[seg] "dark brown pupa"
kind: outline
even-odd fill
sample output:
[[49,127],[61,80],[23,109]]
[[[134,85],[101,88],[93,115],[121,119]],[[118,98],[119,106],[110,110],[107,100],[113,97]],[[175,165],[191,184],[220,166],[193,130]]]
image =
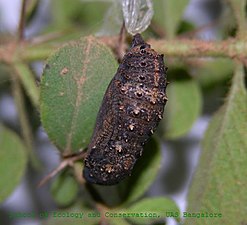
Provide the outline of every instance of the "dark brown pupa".
[[143,147],[149,138],[153,133],[162,117],[167,98],[165,92],[167,83],[166,76],[166,71],[164,67],[163,55],[159,54],[152,49],[149,44],[145,43],[140,34],[136,34],[133,38],[132,44],[130,49],[125,55],[115,75],[109,85],[106,92],[100,109],[97,117],[96,124],[87,155],[85,160],[85,164],[83,173],[84,177],[88,182],[103,185],[112,185],[116,184],[130,174],[137,159],[142,155]]

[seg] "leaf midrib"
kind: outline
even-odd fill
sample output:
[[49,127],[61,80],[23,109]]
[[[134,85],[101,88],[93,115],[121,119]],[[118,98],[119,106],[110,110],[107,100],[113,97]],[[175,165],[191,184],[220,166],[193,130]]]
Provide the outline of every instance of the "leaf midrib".
[[[92,38],[86,38],[87,44],[85,48],[85,51],[83,51],[85,55],[85,59],[83,63],[82,69],[82,73],[79,79],[81,80],[79,81],[76,80],[78,89],[77,88],[77,93],[74,110],[73,111],[73,115],[71,120],[71,124],[67,138],[66,143],[66,147],[64,153],[65,154],[69,154],[71,151],[72,135],[77,123],[76,124],[78,114],[80,109],[81,100],[83,84],[84,84],[86,78],[87,66],[88,65],[90,60],[89,59],[90,50],[92,46]],[[84,79],[84,80],[82,79],[83,77]]]

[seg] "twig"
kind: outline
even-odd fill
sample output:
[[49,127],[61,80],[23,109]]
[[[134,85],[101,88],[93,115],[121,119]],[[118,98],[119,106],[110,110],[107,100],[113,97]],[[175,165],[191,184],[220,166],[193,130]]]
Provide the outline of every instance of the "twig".
[[163,53],[167,56],[178,57],[182,58],[183,57],[228,57],[242,61],[247,57],[247,44],[245,40],[230,39],[223,41],[207,41],[183,39],[165,40],[157,40],[151,39],[147,41],[153,48],[158,50],[159,53]]
[[85,158],[86,153],[85,151],[81,151],[77,153],[74,153],[70,156],[67,155],[65,159],[64,157],[63,159],[58,166],[47,175],[39,182],[38,187],[40,187],[44,185],[45,184],[58,173],[62,170],[68,166],[73,166],[74,162]]
[[125,53],[125,49],[126,51],[125,47],[127,46],[124,45],[126,34],[126,32],[125,23],[123,22],[120,32],[118,41],[116,49],[117,57],[118,57],[118,61],[121,61]]
[[[99,203],[96,203],[96,208],[101,215],[105,215],[105,212],[109,210],[106,208],[107,207]],[[100,221],[100,225],[109,225],[109,223],[107,219],[106,220],[105,216],[102,216]]]
[[24,37],[25,20],[26,9],[27,1],[28,0],[22,0],[22,5],[20,18],[19,22],[18,33],[18,41],[22,41]]
[[[184,58],[193,57],[227,57],[238,60],[242,62],[247,59],[247,42],[243,39],[238,39],[234,38],[221,41],[209,41],[185,39],[161,40],[154,39],[150,39],[145,42],[151,44],[152,48],[157,50],[161,54],[165,54],[166,57],[180,57],[178,58],[186,57]],[[12,47],[13,43],[10,43],[0,47],[0,62],[5,62],[10,63],[14,61],[12,60],[17,60],[25,62],[30,62],[38,60],[43,60],[47,58],[50,54],[62,44],[57,45],[53,43],[49,43],[42,45],[33,45],[27,42],[21,46],[19,45]],[[111,48],[115,50],[119,37],[117,36],[105,36],[103,37],[97,38]]]

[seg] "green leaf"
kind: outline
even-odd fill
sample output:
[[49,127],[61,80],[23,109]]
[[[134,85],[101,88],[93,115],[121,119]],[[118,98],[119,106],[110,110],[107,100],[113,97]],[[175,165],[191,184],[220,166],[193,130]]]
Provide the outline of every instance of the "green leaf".
[[75,199],[78,193],[79,188],[77,183],[74,178],[67,173],[64,173],[56,177],[55,181],[53,182],[51,187],[51,191],[53,198],[58,205],[61,206],[67,206],[71,204]]
[[[162,205],[162,207],[157,206],[157,204],[155,208],[155,204],[160,203],[159,199],[158,198],[155,198],[151,199],[145,199],[139,202],[127,209],[125,208],[118,208],[108,209],[104,211],[104,215],[106,220],[112,225],[119,225],[140,224],[151,224],[151,222],[155,222],[158,220],[162,220],[160,219],[165,218],[165,213],[163,210],[168,208],[173,210],[174,213],[176,208],[177,211],[177,208],[173,206],[175,204],[169,200],[165,198],[160,198],[161,201],[162,199],[162,204],[172,205],[172,206],[174,207],[167,207],[167,208]],[[151,213],[152,215],[155,214],[160,217],[158,217],[152,218],[149,214]]]
[[68,154],[72,151],[76,151],[81,148],[85,148],[88,144],[93,131],[96,118],[103,96],[107,87],[115,73],[117,68],[117,64],[115,59],[109,48],[99,42],[95,38],[90,36],[79,41],[68,44],[60,49],[48,59],[42,78],[41,85],[41,117],[42,123],[49,137],[60,150],[64,151]]
[[70,29],[74,27],[77,31],[79,26],[83,33],[86,31],[92,33],[98,29],[103,22],[102,18],[103,18],[106,11],[110,5],[109,2],[89,1],[75,0],[71,1],[63,0],[52,0],[51,4],[53,15],[53,21],[52,28],[54,29],[63,28]]
[[15,69],[20,78],[21,81],[24,88],[31,100],[31,101],[36,108],[39,108],[39,89],[36,84],[34,76],[28,67],[28,66],[23,63],[15,63],[14,66]]
[[166,139],[175,139],[180,137],[184,135],[189,132],[192,126],[200,114],[202,106],[202,101],[201,92],[198,84],[192,79],[187,78],[185,79],[181,79],[173,81],[168,85],[167,90],[168,102],[166,108],[165,106],[164,119],[161,123],[165,128],[165,133],[164,135]]
[[[230,92],[225,103],[212,119],[206,132],[203,144],[203,149],[200,162],[190,192],[188,210],[190,212],[204,212],[221,213],[223,218],[214,218],[214,224],[246,224],[247,200],[247,169],[246,171],[247,159],[246,153],[247,145],[247,135],[246,131],[247,119],[247,94],[244,85],[244,71],[242,65],[237,65]],[[197,225],[212,224],[212,219],[197,219]],[[193,219],[187,219],[185,224],[191,224]]]
[[154,8],[154,18],[153,18],[155,22],[163,27],[166,35],[169,38],[173,38],[176,34],[179,24],[180,23],[185,9],[188,4],[189,0],[155,0],[154,2],[153,0]]
[[36,11],[39,5],[39,1],[37,0],[31,0],[27,2],[26,7],[25,16],[27,17],[25,17],[28,23],[31,20],[35,13],[35,9]]
[[107,220],[110,224],[111,225],[130,225],[130,223],[123,218],[113,217],[108,217]]
[[25,147],[19,137],[14,133],[8,129],[0,125],[0,144],[1,148],[0,153],[0,158],[2,159],[0,165],[0,202],[3,202],[13,191],[20,182],[24,174],[26,166],[27,160],[27,156],[25,153]]
[[67,224],[80,225],[84,224],[91,225],[98,225],[101,218],[102,217],[90,217],[89,214],[98,214],[98,212],[94,211],[94,210],[83,207],[76,205],[78,206],[74,206],[71,208],[67,208],[64,210],[57,210],[49,212],[48,213],[47,217],[49,218],[48,220],[44,220],[43,224],[48,225],[69,225]]
[[[139,214],[138,216],[128,217],[128,221],[129,219],[132,223],[139,224],[150,224],[158,220],[160,221],[161,220],[167,217],[167,212],[173,212],[177,219],[178,217],[179,219],[179,210],[174,201],[164,197],[157,197],[155,198],[146,198],[129,207],[128,209],[124,210],[127,213],[134,213]],[[140,213],[144,213],[142,214],[147,216],[145,217],[141,217]]]
[[118,35],[120,30],[123,23],[123,13],[122,8],[121,1],[115,1],[113,0],[111,5],[106,12],[104,16],[103,23],[101,27],[97,33],[97,36],[101,36],[106,35],[104,36]]
[[234,65],[232,61],[232,60],[225,58],[217,58],[217,59],[202,61],[202,62],[199,68],[195,69],[194,70],[194,75],[195,77],[202,86],[206,88],[209,88],[229,79],[232,74],[234,69]]
[[0,87],[1,89],[4,88],[5,85],[9,83],[8,82],[10,81],[10,75],[12,72],[12,70],[8,67],[10,66],[1,63],[0,66]]
[[159,170],[161,161],[161,153],[159,144],[156,140],[152,138],[146,145],[142,156],[138,161],[133,170],[131,176],[121,183],[120,183],[119,187],[120,195],[122,196],[125,205],[136,200],[144,194],[148,189],[155,179]]

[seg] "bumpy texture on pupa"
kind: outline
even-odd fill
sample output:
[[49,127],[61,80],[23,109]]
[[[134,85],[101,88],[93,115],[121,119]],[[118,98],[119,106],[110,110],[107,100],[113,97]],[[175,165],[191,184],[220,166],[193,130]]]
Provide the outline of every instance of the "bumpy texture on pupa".
[[131,49],[125,55],[115,75],[107,89],[100,109],[98,115],[94,132],[89,146],[89,150],[85,160],[85,165],[83,173],[84,177],[88,182],[103,185],[112,185],[116,184],[130,174],[137,159],[142,155],[143,147],[149,138],[153,133],[162,117],[164,109],[167,99],[165,90],[167,85],[166,72],[164,65],[163,56],[154,51],[149,44],[145,43],[140,34],[136,34],[133,38]]

